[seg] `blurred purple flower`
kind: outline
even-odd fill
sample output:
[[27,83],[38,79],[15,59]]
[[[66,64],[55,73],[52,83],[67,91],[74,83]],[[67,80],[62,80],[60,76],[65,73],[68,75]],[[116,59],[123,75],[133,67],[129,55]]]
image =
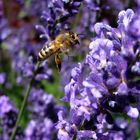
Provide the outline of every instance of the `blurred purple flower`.
[[59,111],[63,111],[65,113],[68,111],[62,105],[56,104],[55,100],[53,96],[45,93],[44,91],[40,89],[34,89],[36,88],[32,89],[31,94],[30,94],[28,102],[30,103],[28,106],[28,110],[29,110],[31,114],[30,116],[31,120],[28,125],[26,129],[25,130],[25,139],[29,140],[34,139],[47,139],[47,140],[51,139],[56,135],[56,131],[57,131],[55,127],[56,123],[58,122],[58,118],[57,114]]
[[[0,136],[2,139],[3,140],[8,140],[10,136],[16,121],[17,117],[17,109],[15,108],[14,107],[11,103],[8,97],[6,96],[0,96],[0,121],[1,119],[0,124],[1,129],[2,127],[1,131],[2,129]],[[20,127],[19,127],[17,132],[16,135],[15,139],[18,140],[19,140],[23,138],[23,134]]]
[[6,74],[4,73],[0,73],[0,84],[4,84],[6,80]]
[[32,139],[36,140],[41,139],[48,140],[52,139],[53,136],[55,131],[53,122],[49,119],[47,118],[42,119],[44,120],[31,120],[28,124],[26,130],[25,128],[24,139],[27,140],[32,140]]
[[0,99],[0,117],[1,117],[5,116],[3,115],[9,112],[13,109],[13,107],[9,100],[9,98],[5,96],[1,96]]
[[30,105],[29,103],[28,108],[31,113],[32,118],[37,117],[43,118],[46,117],[50,119],[52,119],[50,120],[56,123],[58,119],[57,114],[59,111],[60,110],[66,111],[66,110],[63,106],[56,104],[55,99],[51,94],[48,94],[43,91],[44,90],[38,89],[33,88],[29,97],[28,103],[29,101]]
[[36,25],[36,29],[41,33],[40,36],[40,38],[44,38],[49,42],[55,38],[61,30],[64,30],[70,28],[68,27],[69,25],[67,21],[69,17],[71,17],[77,13],[78,13],[78,8],[80,7],[82,0],[69,1],[63,1],[59,0],[57,1],[50,1],[48,2],[48,6],[46,6],[46,10],[44,10],[42,14],[41,19],[45,21],[44,24],[44,26],[40,25]]

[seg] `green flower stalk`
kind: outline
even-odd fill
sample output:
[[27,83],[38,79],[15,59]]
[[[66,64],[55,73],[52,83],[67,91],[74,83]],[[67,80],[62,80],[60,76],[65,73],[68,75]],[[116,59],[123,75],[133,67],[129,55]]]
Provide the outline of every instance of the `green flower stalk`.
[[36,67],[32,78],[28,86],[24,99],[22,103],[22,105],[18,115],[17,120],[11,135],[10,140],[14,140],[16,132],[17,132],[17,129],[21,120],[22,116],[23,113],[26,105],[26,103],[28,99],[28,97],[32,88],[34,81],[34,79],[37,73],[38,67],[39,69],[40,62],[38,61],[36,65]]

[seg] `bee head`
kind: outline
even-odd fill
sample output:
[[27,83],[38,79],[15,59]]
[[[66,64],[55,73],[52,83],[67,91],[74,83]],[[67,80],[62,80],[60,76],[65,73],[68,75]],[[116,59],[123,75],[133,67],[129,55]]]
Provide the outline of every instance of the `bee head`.
[[80,44],[80,41],[77,33],[71,32],[69,33],[71,38],[72,38],[73,41],[74,39],[75,44]]

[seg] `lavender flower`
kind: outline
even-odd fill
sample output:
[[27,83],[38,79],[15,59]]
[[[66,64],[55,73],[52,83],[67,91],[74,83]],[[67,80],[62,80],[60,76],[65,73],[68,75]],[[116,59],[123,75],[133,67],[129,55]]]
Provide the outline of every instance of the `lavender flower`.
[[41,18],[45,20],[45,24],[44,26],[38,25],[36,27],[42,34],[40,36],[41,38],[45,38],[48,42],[56,37],[56,36],[60,31],[60,29],[63,30],[68,28],[68,26],[67,22],[68,18],[74,15],[78,12],[78,7],[79,9],[82,0],[68,1],[63,1],[60,0],[56,1],[49,1],[45,11],[43,13],[41,17]]
[[[135,65],[139,62],[139,49],[137,46],[135,49],[135,45],[137,45],[137,40],[129,34],[129,27],[135,15],[131,9],[119,12],[118,28],[113,28],[107,24],[101,23],[97,23],[94,28],[97,35],[90,44],[89,47],[91,50],[85,59],[79,66],[74,68],[71,73],[71,79],[70,83],[66,85],[65,90],[66,96],[65,94],[64,100],[70,102],[70,108],[71,116],[75,117],[70,117],[71,126],[76,124],[77,128],[77,139],[83,139],[87,137],[97,139],[107,139],[111,138],[116,139],[120,138],[121,139],[127,138],[128,129],[124,130],[124,128],[128,128],[130,127],[130,124],[126,123],[128,121],[124,119],[124,125],[120,126],[116,130],[116,126],[115,119],[111,116],[115,113],[125,113],[133,120],[139,118],[139,112],[137,106],[140,101],[139,94],[140,93],[137,78],[139,75],[138,70]],[[107,130],[105,129],[107,126]],[[75,135],[73,132],[73,136]]]
[[56,131],[55,126],[58,119],[57,113],[60,111],[67,112],[66,107],[65,109],[62,105],[56,104],[55,100],[53,96],[45,93],[44,91],[40,89],[34,89],[36,88],[32,89],[28,102],[30,103],[28,107],[28,111],[29,110],[31,115],[30,116],[31,119],[29,123],[26,128],[24,133],[25,135],[24,139],[30,140],[33,139],[46,139],[48,140],[54,138],[56,135]]
[[58,118],[57,119],[57,114],[59,110],[64,110],[66,111],[64,107],[60,105],[57,105],[55,102],[55,100],[53,96],[45,93],[44,91],[40,89],[34,89],[36,88],[32,89],[31,94],[29,98],[29,103],[30,103],[28,107],[29,110],[32,114],[33,119],[35,117],[44,118],[46,117],[50,119],[54,122],[57,122]]
[[35,139],[33,140],[43,139],[48,140],[52,139],[53,136],[55,131],[54,132],[54,127],[53,123],[50,119],[46,118],[42,120],[31,120],[28,125],[26,129],[25,130],[25,135],[24,139],[26,140],[30,140]]
[[[1,96],[0,99],[0,120],[1,120],[0,122],[0,126],[2,130],[2,133],[0,135],[1,135],[0,137],[4,140],[8,140],[11,134],[13,128],[15,124],[17,116],[17,109],[15,109],[13,105],[10,102],[9,98],[5,96]],[[23,134],[20,127],[19,127],[17,132],[16,135],[15,139],[18,140],[19,140],[23,138]]]
[[5,96],[1,96],[0,99],[0,108],[1,106],[0,112],[0,116],[3,117],[4,115],[5,114],[9,112],[9,111],[13,109],[13,107],[9,100],[9,98]]

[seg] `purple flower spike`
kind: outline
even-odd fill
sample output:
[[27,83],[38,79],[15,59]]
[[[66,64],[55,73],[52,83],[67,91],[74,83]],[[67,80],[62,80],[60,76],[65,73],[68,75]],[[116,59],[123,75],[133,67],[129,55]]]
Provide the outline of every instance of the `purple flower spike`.
[[25,128],[25,132],[24,136],[25,134],[25,139],[30,140],[35,139],[39,139],[41,138],[46,140],[50,140],[52,135],[54,132],[51,130],[54,130],[52,121],[50,119],[46,118],[45,119],[41,121],[31,120],[28,125],[26,129]]
[[[70,106],[70,117],[69,123],[77,124],[78,130],[77,135],[73,134],[74,137],[79,140],[86,139],[102,139],[106,140],[111,139],[118,140],[116,139],[121,139],[121,140],[129,138],[128,134],[131,127],[131,123],[139,117],[139,104],[140,100],[138,96],[140,92],[139,89],[139,58],[140,51],[139,46],[139,40],[133,36],[129,32],[129,28],[135,16],[133,10],[129,9],[128,10],[119,12],[118,27],[114,28],[104,23],[95,23],[94,29],[96,36],[94,37],[89,45],[90,52],[83,61],[82,70],[76,67],[72,69],[70,82],[65,86],[65,101],[69,102]],[[123,118],[123,113],[127,114],[131,119],[130,124],[124,116]],[[116,113],[122,116],[120,118],[114,117]],[[134,139],[134,135],[130,136]],[[132,107],[132,103],[134,107]]]
[[62,31],[60,30],[65,30],[65,28],[69,26],[68,22],[67,21],[68,19],[78,13],[78,10],[81,4],[82,0],[74,1],[64,0],[58,0],[56,1],[50,1],[48,2],[48,6],[46,6],[46,10],[43,11],[41,18],[45,21],[44,26],[45,27],[38,25],[36,27],[41,33],[40,37],[43,38],[45,38],[48,44],[51,38],[52,40]]

